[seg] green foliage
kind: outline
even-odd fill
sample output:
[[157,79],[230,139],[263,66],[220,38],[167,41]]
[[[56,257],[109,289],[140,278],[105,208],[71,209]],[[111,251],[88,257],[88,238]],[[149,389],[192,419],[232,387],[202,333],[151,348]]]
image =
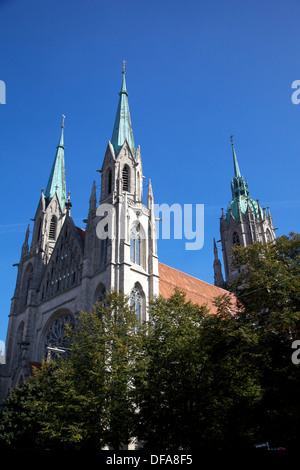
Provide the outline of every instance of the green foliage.
[[236,268],[241,270],[241,276],[232,286],[240,302],[238,311],[232,303],[232,296],[225,295],[215,299],[217,314],[186,301],[184,294],[177,290],[170,299],[157,298],[150,304],[150,321],[146,324],[138,324],[136,316],[129,306],[129,299],[120,293],[108,294],[105,303],[97,304],[92,313],[81,312],[75,329],[68,331],[69,353],[59,358],[56,362],[44,363],[35,375],[11,392],[0,420],[0,446],[12,449],[79,449],[96,450],[108,446],[117,449],[136,435],[148,450],[190,451],[252,449],[255,443],[268,441],[273,446],[285,446],[296,449],[300,438],[300,367],[291,362],[292,340],[300,339],[299,330],[299,266],[300,240],[299,235],[292,234],[269,244],[256,244],[243,249],[239,247],[235,249],[234,261]]
[[32,436],[36,436],[39,427],[36,423],[34,414],[27,405],[35,399],[35,388],[30,380],[29,380],[11,391],[10,396],[6,401],[5,410],[1,415],[0,424],[0,449],[13,449],[17,448],[21,450],[32,444]]
[[249,246],[245,249],[241,247],[234,248],[233,266],[242,271],[240,276],[230,287],[237,295],[243,306],[246,315],[251,318],[266,331],[275,330],[281,335],[289,336],[291,332],[295,333],[299,326],[300,298],[300,234],[291,233],[290,236],[281,236],[274,242],[266,244],[257,243]]
[[148,359],[148,377],[141,395],[139,437],[145,441],[145,447],[149,449],[162,449],[173,450],[180,449],[189,450],[228,449],[228,446],[245,445],[253,430],[246,427],[246,416],[260,396],[259,375],[257,365],[258,359],[252,349],[257,340],[248,327],[235,321],[228,313],[230,298],[218,299],[218,315],[210,314],[205,308],[186,302],[184,294],[177,291],[169,300],[159,299],[153,303],[151,329],[146,346]]
[[[23,418],[32,423],[35,433],[27,444],[31,447],[36,445],[41,448],[60,449],[101,449],[106,445],[117,449],[128,442],[132,433],[136,415],[135,382],[142,379],[145,366],[142,344],[144,335],[144,327],[138,325],[136,316],[129,307],[128,299],[121,294],[113,293],[107,295],[105,305],[101,303],[97,304],[92,313],[81,312],[75,329],[68,332],[68,340],[70,352],[66,357],[61,357],[56,363],[44,364],[19,392],[24,394]],[[14,390],[6,404],[3,429],[5,441],[9,443],[9,433],[14,434],[7,424],[10,416],[17,429],[19,422],[16,407],[13,406],[15,392]],[[26,391],[29,384],[36,392],[33,398]],[[15,433],[16,444],[19,440]]]
[[300,407],[299,402],[300,380],[300,367],[292,363],[291,357],[292,353],[291,345],[293,341],[300,338],[300,235],[292,233],[288,236],[279,237],[275,242],[266,244],[254,244],[245,249],[237,247],[234,253],[234,266],[242,270],[242,274],[239,279],[232,284],[231,288],[236,292],[242,307],[241,318],[250,324],[252,329],[256,331],[259,339],[258,347],[262,358],[260,367],[261,373],[261,385],[263,393],[255,418],[257,425],[257,440],[271,441],[275,445],[285,445],[291,449],[297,449],[300,436]]

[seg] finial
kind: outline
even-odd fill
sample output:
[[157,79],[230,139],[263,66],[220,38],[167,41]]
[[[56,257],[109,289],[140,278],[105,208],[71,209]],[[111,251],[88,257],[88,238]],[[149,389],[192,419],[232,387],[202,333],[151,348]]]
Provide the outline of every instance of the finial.
[[68,191],[68,197],[66,201],[65,206],[67,211],[67,215],[71,216],[70,215],[70,211],[72,206],[71,200],[70,202],[70,197],[71,193],[72,192]]
[[233,148],[234,146],[233,139],[233,135],[231,135],[230,138],[231,144]]
[[128,61],[123,60],[123,73],[126,73],[125,69],[127,62]]
[[65,116],[63,113],[62,118],[63,116],[62,127],[64,127]]

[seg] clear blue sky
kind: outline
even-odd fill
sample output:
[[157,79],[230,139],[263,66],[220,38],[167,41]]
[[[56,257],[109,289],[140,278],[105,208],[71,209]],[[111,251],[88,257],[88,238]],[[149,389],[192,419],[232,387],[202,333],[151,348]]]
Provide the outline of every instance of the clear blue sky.
[[27,225],[34,216],[42,187],[46,187],[59,138],[62,113],[66,115],[65,128],[65,151],[67,190],[71,191],[72,215],[77,225],[84,227],[82,220],[87,216],[88,202],[93,180],[100,184],[100,175],[95,171],[101,167],[108,141],[111,137],[121,83],[122,60],[127,60],[127,84],[135,143],[141,146],[144,175],[151,178],[156,203],[205,204],[205,239],[203,249],[197,252],[185,250],[185,240],[159,241],[159,257],[161,261],[213,284],[213,237],[219,238],[219,219],[222,207],[227,207],[231,197],[230,180],[233,174],[232,156],[229,137],[233,133],[241,172],[247,178],[251,196],[270,208],[278,235],[299,231],[299,209],[300,106],[291,102],[292,82],[300,78],[299,30],[300,4],[299,0],[238,0],[182,1],[174,0],[82,1],[0,0],[0,79],[6,82],[6,105],[0,105],[1,139],[0,143],[2,208],[0,225],[2,274],[1,279],[0,340],[5,340],[11,299],[18,269],[12,265],[18,262]]

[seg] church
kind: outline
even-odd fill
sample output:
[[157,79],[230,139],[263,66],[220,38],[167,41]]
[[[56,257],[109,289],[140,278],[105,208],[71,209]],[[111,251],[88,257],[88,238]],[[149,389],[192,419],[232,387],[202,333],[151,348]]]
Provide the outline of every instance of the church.
[[265,242],[276,239],[271,214],[250,197],[248,185],[240,171],[232,141],[234,176],[231,184],[232,200],[226,213],[222,210],[220,221],[220,231],[225,273],[225,280],[214,239],[214,286],[208,283],[159,262],[157,250],[157,234],[153,192],[150,179],[144,205],[143,200],[143,170],[140,146],[135,146],[128,101],[124,67],[119,101],[111,139],[106,149],[101,170],[101,184],[100,195],[96,190],[96,182],[91,182],[90,198],[87,202],[87,216],[84,229],[76,226],[72,218],[70,194],[66,189],[64,142],[64,119],[53,164],[46,189],[41,191],[36,209],[30,242],[28,226],[21,252],[15,289],[12,299],[6,342],[6,364],[0,364],[0,401],[6,397],[10,387],[16,386],[31,374],[31,367],[45,358],[49,347],[63,347],[65,323],[73,322],[80,311],[91,311],[94,304],[104,298],[106,291],[123,291],[130,299],[130,304],[140,321],[148,320],[148,300],[159,295],[168,298],[177,286],[186,293],[187,300],[213,308],[213,298],[226,292],[226,286],[239,274],[231,270],[230,249],[236,243],[246,246],[255,242]]

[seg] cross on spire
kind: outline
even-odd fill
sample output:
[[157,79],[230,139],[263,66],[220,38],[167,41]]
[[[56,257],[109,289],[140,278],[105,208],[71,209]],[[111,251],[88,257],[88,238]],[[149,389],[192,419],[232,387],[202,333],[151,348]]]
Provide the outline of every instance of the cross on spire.
[[126,60],[123,60],[123,71],[125,74],[125,69],[127,62]]

